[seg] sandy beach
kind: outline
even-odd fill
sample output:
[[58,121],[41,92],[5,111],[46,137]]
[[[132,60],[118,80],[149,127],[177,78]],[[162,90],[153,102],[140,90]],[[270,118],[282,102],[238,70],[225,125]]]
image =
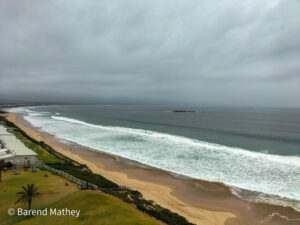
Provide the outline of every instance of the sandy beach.
[[4,116],[23,130],[30,136],[39,141],[43,141],[49,145],[58,152],[82,164],[86,164],[94,173],[97,173],[119,184],[128,186],[141,192],[146,199],[152,200],[164,207],[169,209],[183,216],[193,223],[203,225],[250,225],[267,224],[274,225],[287,224],[292,225],[300,224],[300,213],[288,207],[282,207],[265,204],[253,203],[247,202],[237,198],[231,192],[229,188],[221,184],[192,179],[182,178],[178,178],[166,172],[156,169],[139,167],[124,160],[120,160],[113,156],[99,152],[71,143],[65,143],[58,140],[51,135],[32,127],[16,114],[12,113],[8,113]]

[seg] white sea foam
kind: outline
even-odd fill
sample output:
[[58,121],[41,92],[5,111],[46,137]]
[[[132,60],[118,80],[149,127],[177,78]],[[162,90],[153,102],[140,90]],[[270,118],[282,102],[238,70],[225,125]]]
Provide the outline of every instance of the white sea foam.
[[220,182],[239,189],[233,188],[233,193],[242,198],[250,201],[267,202],[292,207],[300,211],[300,157],[294,156],[284,156],[268,154],[261,152],[257,152],[210,143],[195,140],[184,137],[149,131],[138,129],[97,125],[74,119],[58,116],[51,116],[34,112],[27,112],[25,119],[29,121],[33,126],[39,127],[59,138],[75,142],[81,145],[136,161],[140,163],[175,173],[191,177],[211,181]]
[[24,107],[17,107],[13,108],[8,108],[4,110],[8,112],[19,113],[25,113],[26,112],[26,108]]

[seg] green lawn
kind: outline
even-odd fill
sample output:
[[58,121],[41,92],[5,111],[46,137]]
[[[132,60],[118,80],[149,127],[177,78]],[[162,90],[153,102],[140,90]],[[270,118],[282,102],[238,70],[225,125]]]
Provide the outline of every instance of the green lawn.
[[[7,215],[7,208],[24,208],[28,207],[21,204],[15,204],[17,197],[16,192],[21,191],[21,186],[33,183],[38,186],[40,191],[43,195],[38,199],[33,200],[32,208],[38,208],[43,207],[53,203],[67,196],[68,195],[77,191],[77,185],[70,182],[66,180],[47,171],[41,170],[37,170],[37,173],[32,173],[31,170],[25,171],[23,169],[19,169],[20,174],[16,175],[10,170],[6,172],[2,172],[2,181],[0,184],[0,224],[9,224],[13,220],[18,218],[16,217],[11,217]],[[66,181],[70,185],[68,186],[65,185]],[[49,177],[45,177],[46,174]]]
[[[0,224],[10,224],[51,225],[53,224],[58,225],[78,224],[97,225],[123,225],[139,225],[161,224],[161,223],[147,215],[139,211],[134,207],[114,197],[94,191],[78,191],[76,185],[62,178],[47,171],[40,170],[36,173],[32,173],[31,170],[25,171],[20,169],[20,175],[13,175],[12,171],[2,172],[2,176],[3,180],[0,184]],[[21,190],[20,186],[28,184],[33,183],[40,187],[40,192],[44,194],[39,198],[34,200],[32,206],[34,208],[58,208],[80,209],[80,216],[77,218],[69,216],[45,216],[29,217],[7,216],[7,208],[26,208],[28,207],[21,204],[16,205],[15,202],[17,198],[16,193]],[[65,181],[70,185],[65,187]],[[48,177],[44,177],[47,173]]]
[[32,225],[36,224],[51,225],[86,225],[84,224],[91,225],[157,225],[162,224],[149,216],[139,211],[132,206],[128,204],[123,202],[116,198],[108,195],[93,191],[81,191],[73,194],[56,203],[49,206],[48,208],[52,208],[63,209],[63,208],[80,209],[80,216],[76,218],[72,216],[38,216],[29,218],[21,221],[15,224],[22,225]]

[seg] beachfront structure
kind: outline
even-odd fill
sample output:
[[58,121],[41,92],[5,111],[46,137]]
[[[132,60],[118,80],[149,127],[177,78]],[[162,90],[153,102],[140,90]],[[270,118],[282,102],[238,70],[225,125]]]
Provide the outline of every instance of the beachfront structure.
[[10,162],[15,165],[21,167],[19,166],[24,166],[35,165],[37,161],[37,154],[33,151],[26,147],[22,141],[18,139],[15,135],[7,131],[7,129],[2,125],[0,125],[0,160],[4,160],[6,162]]

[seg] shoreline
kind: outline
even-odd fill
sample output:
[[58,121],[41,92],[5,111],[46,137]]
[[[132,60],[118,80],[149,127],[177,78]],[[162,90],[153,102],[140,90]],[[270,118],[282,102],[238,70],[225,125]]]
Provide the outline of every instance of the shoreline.
[[160,205],[173,211],[185,217],[188,221],[198,224],[223,224],[227,225],[248,224],[287,224],[291,225],[299,223],[299,221],[289,219],[300,218],[300,213],[290,208],[260,203],[253,203],[242,200],[233,195],[228,187],[219,183],[208,182],[190,178],[181,179],[173,176],[169,173],[155,168],[145,168],[130,164],[111,155],[104,153],[93,151],[90,149],[76,144],[62,143],[51,135],[40,131],[34,128],[21,117],[13,113],[7,113],[5,117],[19,127],[29,135],[39,141],[43,141],[52,147],[58,152],[80,163],[85,164],[95,173],[101,174],[108,179],[119,184],[128,186],[141,192],[145,199],[153,200]]

